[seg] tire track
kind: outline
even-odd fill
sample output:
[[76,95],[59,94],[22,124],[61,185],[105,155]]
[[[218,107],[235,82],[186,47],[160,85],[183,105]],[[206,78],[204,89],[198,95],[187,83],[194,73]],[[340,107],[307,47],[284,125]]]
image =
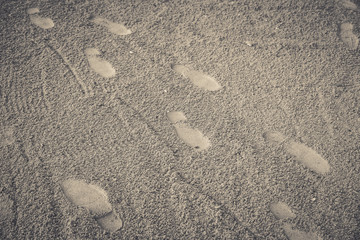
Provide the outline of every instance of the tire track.
[[327,105],[321,88],[319,86],[316,90],[318,94],[319,104],[321,109],[320,111],[321,115],[324,120],[326,124],[326,126],[328,130],[329,135],[334,139],[335,135],[334,133],[334,129],[330,115],[329,116],[328,111],[326,108]]

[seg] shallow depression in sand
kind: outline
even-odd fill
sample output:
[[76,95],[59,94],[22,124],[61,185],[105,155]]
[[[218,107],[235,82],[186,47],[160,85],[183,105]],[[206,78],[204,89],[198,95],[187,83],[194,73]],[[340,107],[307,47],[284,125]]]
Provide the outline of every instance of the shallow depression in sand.
[[276,202],[278,203],[273,203],[270,205],[270,209],[273,214],[279,219],[295,218],[296,216],[291,210],[289,206],[286,204],[282,202]]
[[293,229],[292,225],[287,223],[286,223],[283,228],[285,232],[285,233],[289,240],[322,240],[322,238],[318,236],[318,235],[312,232],[306,232],[295,229]]
[[191,82],[198,87],[205,90],[212,91],[216,91],[221,89],[222,88],[220,84],[216,81],[216,79],[211,76],[199,71],[193,70],[183,65],[172,65],[172,69],[176,72],[181,74],[182,75],[186,78],[190,79]]
[[270,142],[273,143],[281,143],[285,141],[286,137],[282,133],[274,131],[268,131],[270,132],[265,132],[263,135],[263,136],[265,140]]
[[106,230],[112,232],[116,231],[122,227],[122,221],[115,211],[113,209],[110,203],[109,204],[107,193],[101,188],[95,185],[89,184],[83,181],[79,180],[72,179],[68,179],[61,183],[61,186],[66,197],[74,204],[85,208],[89,210],[94,216],[99,225]]
[[51,18],[45,18],[38,15],[39,11],[40,12],[38,8],[29,8],[27,11],[27,12],[30,16],[30,21],[35,25],[43,29],[50,29],[50,28],[54,27],[54,23]]
[[95,17],[91,19],[92,22],[96,24],[104,27],[109,31],[112,33],[123,36],[124,35],[128,35],[132,33],[130,29],[126,28],[123,24],[110,21],[104,18],[99,17]]
[[108,198],[107,194],[104,190],[97,186],[90,184],[85,183],[87,182],[76,180],[71,179],[64,181],[61,185],[65,195],[73,204],[89,209],[92,213],[96,215],[100,215],[106,213],[111,212],[112,208],[111,204],[108,202]]
[[91,69],[100,75],[105,78],[110,78],[115,76],[116,75],[116,71],[113,67],[112,64],[105,60],[100,57],[99,58],[100,53],[97,49],[93,48],[87,48],[85,51],[85,55],[86,55]]
[[352,50],[356,50],[358,47],[359,43],[359,39],[353,32],[353,25],[350,23],[344,23],[340,25],[340,39]]
[[284,146],[287,152],[295,157],[296,159],[307,167],[318,173],[323,174],[324,174],[330,171],[330,167],[327,161],[323,158],[314,150],[301,143],[293,142],[295,141],[291,141],[287,143],[286,142]]
[[201,151],[206,149],[210,147],[211,145],[210,140],[205,136],[204,136],[202,132],[195,128],[195,129],[188,126],[186,123],[180,122],[186,120],[186,119],[185,115],[181,112],[168,112],[167,114],[168,118],[173,124],[175,128],[177,134],[179,138],[183,141],[189,146],[193,148],[198,151]]
[[286,152],[295,157],[296,160],[300,162],[307,167],[316,172],[320,174],[324,174],[330,172],[330,166],[327,160],[326,160],[321,156],[314,150],[304,144],[295,142],[291,140],[287,141],[287,137],[281,133],[276,131],[270,131],[272,132],[267,132],[263,134],[264,139],[269,142],[276,143],[280,144],[284,142],[284,148]]
[[170,121],[170,122],[175,123],[182,121],[185,121],[186,119],[186,117],[183,112],[169,112],[168,111],[167,116]]
[[354,10],[355,10],[357,9],[357,5],[354,3],[348,0],[340,0],[340,5],[341,3],[343,7],[347,9]]

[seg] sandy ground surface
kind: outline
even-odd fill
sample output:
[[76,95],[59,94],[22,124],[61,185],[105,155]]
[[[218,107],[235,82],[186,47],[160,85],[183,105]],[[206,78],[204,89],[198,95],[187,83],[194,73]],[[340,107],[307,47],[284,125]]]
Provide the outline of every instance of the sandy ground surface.
[[360,201],[359,103],[360,51],[358,45],[360,34],[360,3],[340,0],[264,1],[225,1],[215,0],[193,1],[84,1],[1,1],[1,50],[0,195],[1,239],[309,239],[359,239]]

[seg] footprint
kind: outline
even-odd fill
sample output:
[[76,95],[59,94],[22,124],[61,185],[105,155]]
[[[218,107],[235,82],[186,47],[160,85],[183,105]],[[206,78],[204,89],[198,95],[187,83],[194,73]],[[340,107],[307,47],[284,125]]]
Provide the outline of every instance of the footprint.
[[352,50],[356,50],[359,44],[359,40],[357,36],[353,33],[353,25],[350,23],[344,23],[340,25],[340,39]]
[[296,216],[291,210],[289,206],[286,204],[282,202],[276,202],[278,203],[274,203],[270,204],[270,209],[273,214],[279,219],[295,218]]
[[201,151],[206,149],[210,147],[211,145],[210,140],[205,136],[198,129],[194,129],[190,127],[185,123],[183,121],[187,120],[186,119],[185,115],[181,112],[169,112],[168,111],[167,116],[171,123],[173,123],[178,136],[182,140],[188,145],[198,151]]
[[344,8],[352,10],[356,10],[357,9],[357,5],[354,3],[348,0],[340,0],[340,2],[343,6]]
[[30,16],[30,21],[37,26],[44,29],[49,29],[53,27],[54,27],[54,22],[49,18],[45,18],[38,16],[39,10],[38,8],[29,8],[27,11],[27,12]]
[[[319,240],[322,238],[318,237],[315,233],[309,233],[294,229],[293,229],[292,225],[288,223],[284,223],[283,228],[288,239],[291,240],[305,240],[303,239],[312,240]],[[289,206],[286,204],[282,202],[276,202],[278,203],[273,203],[270,205],[270,209],[273,214],[279,219],[282,220],[284,219],[295,218],[296,216],[291,210]]]
[[303,144],[292,141],[291,141],[287,143],[286,142],[284,146],[287,152],[292,155],[299,161],[305,165],[307,167],[318,173],[323,174],[324,174],[330,171],[330,167],[327,161],[318,154],[317,152]]
[[115,211],[112,208],[111,204],[109,203],[107,193],[103,189],[99,187],[79,180],[69,179],[60,184],[66,197],[74,204],[87,209],[91,212],[95,219],[102,228],[108,231],[113,232],[117,231],[118,229],[122,228],[122,221]]
[[126,28],[123,24],[115,23],[103,18],[99,17],[92,17],[90,21],[94,22],[94,23],[104,27],[106,28],[112,33],[123,36],[124,35],[128,35],[132,33],[130,29]]
[[170,122],[174,124],[178,122],[187,120],[187,119],[184,114],[183,112],[168,112],[167,116],[170,121]]
[[93,48],[87,48],[85,51],[85,55],[87,56],[90,66],[94,71],[100,75],[105,78],[110,78],[115,76],[116,75],[116,71],[108,61],[104,60],[101,57],[97,56],[101,54],[100,53],[97,49]]
[[268,132],[264,134],[264,139],[271,142],[278,143],[284,142],[284,148],[290,155],[294,156],[296,160],[300,162],[307,167],[316,172],[320,174],[324,174],[330,172],[330,167],[327,161],[318,154],[317,152],[303,144],[290,140],[286,141],[286,137],[282,134],[278,132]]
[[293,229],[292,225],[287,223],[285,223],[283,228],[287,237],[290,239],[288,240],[305,240],[303,239],[310,240],[321,240],[323,239],[316,234],[312,232],[304,232],[299,230]]
[[13,144],[15,142],[14,129],[13,127],[5,126],[1,126],[0,129],[0,147],[4,147]]
[[265,140],[270,142],[273,143],[281,143],[285,141],[286,139],[286,137],[282,134],[279,132],[274,131],[270,131],[265,133],[264,132],[263,136]]
[[206,74],[199,71],[193,70],[183,65],[172,65],[172,69],[176,72],[182,74],[185,78],[189,78],[193,84],[199,87],[200,88],[210,91],[214,91],[218,90],[222,88],[218,82],[212,77]]

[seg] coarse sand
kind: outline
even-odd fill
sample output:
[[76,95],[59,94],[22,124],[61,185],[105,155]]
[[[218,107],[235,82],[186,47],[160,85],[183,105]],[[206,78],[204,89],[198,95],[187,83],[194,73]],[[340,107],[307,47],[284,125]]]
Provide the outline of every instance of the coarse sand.
[[360,46],[360,2],[355,0],[277,0],[261,1],[241,0],[148,0],[68,0],[64,1],[20,0],[16,1],[1,1],[0,144],[0,239],[291,239],[360,239]]

